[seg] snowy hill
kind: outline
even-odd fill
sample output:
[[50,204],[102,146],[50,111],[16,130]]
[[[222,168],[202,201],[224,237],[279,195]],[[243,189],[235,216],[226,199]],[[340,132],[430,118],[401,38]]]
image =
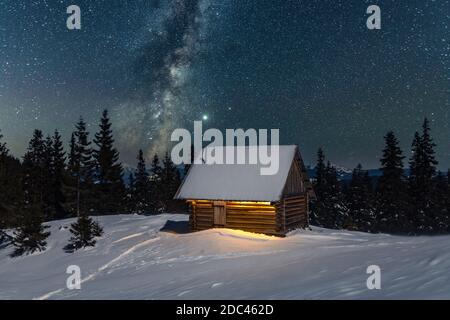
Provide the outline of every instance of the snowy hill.
[[[72,220],[52,222],[48,249],[42,253],[16,258],[9,258],[10,248],[0,249],[0,298],[5,299],[239,299],[317,299],[442,298],[450,299],[450,236],[434,237],[402,237],[327,230],[315,228],[311,231],[300,230],[292,233],[284,239],[225,229],[217,229],[194,233],[174,233],[159,230],[170,220],[168,229],[181,230],[186,226],[187,215],[166,215],[148,217],[132,215],[108,216],[98,218],[106,231],[95,248],[86,249],[70,254],[62,250],[69,236],[68,225]],[[81,268],[82,290],[67,290],[66,285],[66,268],[70,265],[77,265]],[[366,286],[366,268],[373,263],[381,267],[381,290],[368,290]]]

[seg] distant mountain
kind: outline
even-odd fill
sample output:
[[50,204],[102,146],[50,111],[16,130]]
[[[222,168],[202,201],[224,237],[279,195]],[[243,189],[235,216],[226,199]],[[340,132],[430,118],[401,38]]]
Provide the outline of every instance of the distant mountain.
[[[337,170],[338,179],[342,181],[344,181],[351,180],[352,176],[352,169],[349,169],[344,167],[333,165]],[[382,175],[382,173],[380,169],[369,169],[368,172],[369,172],[369,176],[377,178],[378,177]],[[315,178],[316,176],[316,172],[315,168],[307,167],[307,171],[310,178]]]
[[[132,166],[125,164],[123,164],[123,177],[122,179],[126,185],[129,185],[130,179],[130,174],[135,174],[136,168]],[[180,165],[176,167],[180,173],[181,177],[185,176],[184,175],[184,166],[182,165]],[[152,174],[150,169],[147,166],[147,171],[150,176]]]

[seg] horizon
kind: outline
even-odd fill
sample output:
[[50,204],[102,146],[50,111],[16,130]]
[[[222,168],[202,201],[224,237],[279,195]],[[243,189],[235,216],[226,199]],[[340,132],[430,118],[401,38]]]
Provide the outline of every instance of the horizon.
[[[330,159],[325,152],[327,162],[329,160],[332,166],[342,171],[350,171],[349,174],[351,174],[351,171],[356,168],[357,164],[361,164],[364,170],[369,171],[373,171],[380,170],[382,167],[368,167],[363,164],[359,162],[353,167],[345,166]],[[405,171],[409,171],[409,158],[408,156],[411,152],[406,151],[402,149],[405,158],[403,162]],[[121,156],[119,160],[120,160],[122,164],[124,169],[136,169],[136,163],[131,163],[123,162]],[[23,160],[23,156],[26,152],[26,146],[25,146],[22,154],[18,155],[10,150],[9,151],[9,154],[15,158],[21,161]],[[450,170],[450,164],[448,168],[444,166],[439,162],[437,168],[438,172],[444,173]],[[305,162],[305,166],[307,169],[314,170],[316,165],[315,162]],[[64,149],[67,155],[68,144],[63,135]],[[6,147],[9,149],[9,145],[5,135],[3,135],[2,142],[6,143]],[[304,161],[305,156],[302,152],[301,147],[297,144],[291,144],[299,147],[299,149]],[[152,157],[148,156],[149,157],[144,157],[148,165]],[[44,137],[51,133],[43,132]],[[164,153],[159,154],[160,160]],[[94,134],[96,132],[90,132],[90,136]],[[138,148],[136,151],[136,157],[139,151]],[[203,149],[209,147],[206,144]],[[176,167],[182,166],[185,164],[181,164]],[[380,150],[380,158],[381,154],[382,150]],[[281,143],[280,146],[284,146]]]

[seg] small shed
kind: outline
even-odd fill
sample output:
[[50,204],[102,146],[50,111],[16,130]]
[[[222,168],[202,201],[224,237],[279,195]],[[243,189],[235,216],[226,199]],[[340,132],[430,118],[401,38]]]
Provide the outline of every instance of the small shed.
[[[261,175],[261,164],[193,164],[190,168],[183,182],[174,198],[188,201],[190,209],[190,224],[193,231],[203,230],[216,227],[223,228],[229,228],[272,235],[283,236],[288,232],[296,228],[304,228],[308,226],[308,203],[310,198],[315,196],[308,177],[307,172],[297,146],[293,145],[279,146],[279,171],[273,175]],[[253,147],[231,147],[235,148],[246,148],[247,152]]]

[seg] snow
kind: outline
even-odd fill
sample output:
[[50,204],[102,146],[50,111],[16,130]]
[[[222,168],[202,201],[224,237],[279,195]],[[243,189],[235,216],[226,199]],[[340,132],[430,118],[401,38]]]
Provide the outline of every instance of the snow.
[[[237,230],[213,229],[195,233],[183,232],[188,216],[165,214],[150,217],[133,215],[104,216],[97,219],[104,227],[105,233],[94,248],[83,249],[74,253],[67,253],[62,250],[69,237],[69,231],[63,227],[71,223],[70,219],[49,223],[51,232],[48,249],[41,253],[15,258],[9,258],[12,248],[0,249],[0,299],[333,299],[429,298],[450,299],[450,236],[422,237],[405,237],[330,230],[318,228],[294,231],[285,238],[279,238]],[[66,270],[69,265],[78,265],[81,269],[81,290],[70,290],[66,288]],[[378,265],[381,269],[381,290],[369,290],[366,286],[368,265]],[[160,230],[166,225],[165,231]]]
[[[196,164],[192,165],[184,182],[174,198],[179,199],[231,200],[242,201],[279,201],[297,148],[294,144],[285,146],[279,146],[279,159],[274,154],[272,161],[279,160],[279,165],[277,173],[272,175],[261,175],[261,169],[269,166],[263,164],[258,157],[256,164],[250,164],[248,158],[249,153],[254,151],[258,154],[258,146],[236,147],[215,147],[214,150],[220,149],[225,157],[229,149],[234,149],[235,160],[233,164],[213,164],[209,162],[202,164]],[[236,156],[239,152],[243,152],[246,156],[246,164],[237,164]],[[209,148],[205,148],[203,154],[210,154]]]

